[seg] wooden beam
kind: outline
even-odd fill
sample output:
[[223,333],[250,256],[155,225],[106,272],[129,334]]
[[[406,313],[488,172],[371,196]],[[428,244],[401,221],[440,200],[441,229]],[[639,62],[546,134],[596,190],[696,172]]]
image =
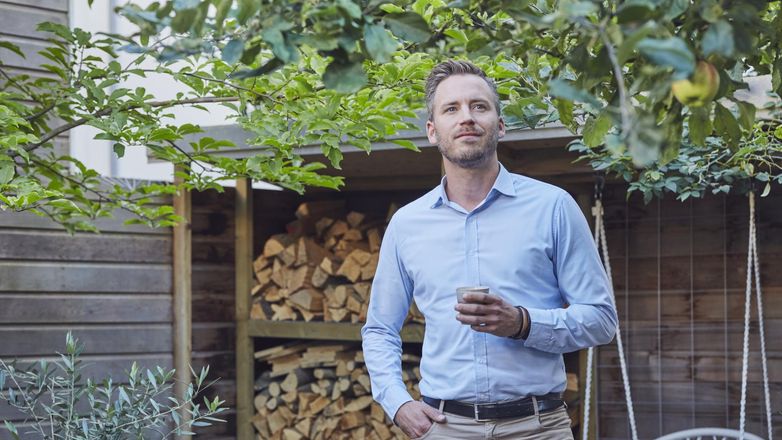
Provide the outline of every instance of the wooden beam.
[[253,341],[248,331],[252,298],[250,294],[253,274],[252,270],[253,252],[253,205],[251,180],[246,178],[237,179],[236,188],[236,199],[235,222],[236,226],[235,245],[235,289],[236,353],[236,384],[237,440],[250,440],[254,438],[253,428],[251,421],[254,411],[253,402],[254,394],[253,390],[254,376],[254,350]]
[[[249,334],[254,337],[282,338],[318,340],[361,341],[360,330],[364,323],[312,322],[251,320],[249,326]],[[423,342],[424,326],[419,324],[408,324],[403,327],[401,334],[403,342],[412,342],[419,343]]]
[[[588,350],[579,350],[579,392],[581,405],[580,412],[580,421],[578,433],[580,439],[584,424],[588,422],[589,426],[586,439],[581,438],[581,440],[597,439],[597,430],[596,421],[598,416],[597,399],[596,393],[598,388],[597,383],[598,375],[595,367],[599,355],[598,351],[599,347],[595,347],[593,354],[593,367],[591,371],[587,371],[587,354]],[[592,230],[594,232],[595,224],[591,209],[593,205],[592,195],[586,190],[576,194],[576,200]],[[589,374],[593,374],[590,392],[590,409],[591,415],[589,420],[584,420],[584,416],[587,376]]]
[[[192,361],[192,278],[191,193],[183,188],[174,197],[173,201],[175,214],[183,218],[173,229],[173,249],[172,253],[173,277],[173,318],[174,334],[173,338],[175,379],[174,389],[175,395],[180,401],[184,400],[191,379],[190,368]],[[190,418],[189,408],[183,407],[179,412],[181,423],[185,424],[189,422]],[[182,177],[177,176],[174,183],[178,185],[183,181]],[[184,439],[188,436],[177,436],[176,439]],[[178,167],[177,172],[184,171]]]

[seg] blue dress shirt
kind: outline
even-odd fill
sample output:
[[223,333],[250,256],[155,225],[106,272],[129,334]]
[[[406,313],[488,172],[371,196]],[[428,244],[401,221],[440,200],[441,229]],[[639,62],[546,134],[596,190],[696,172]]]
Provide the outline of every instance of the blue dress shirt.
[[[413,399],[406,390],[401,374],[401,340],[399,333],[413,300],[426,319],[421,370],[420,392],[433,398],[474,402],[494,402],[563,391],[567,385],[562,353],[610,342],[615,332],[617,317],[610,286],[588,225],[579,207],[565,190],[524,176],[509,173],[501,164],[499,175],[485,199],[471,212],[448,200],[444,187],[446,180],[427,194],[398,210],[390,222],[383,239],[366,322],[362,330],[364,357],[370,376],[373,395],[392,419],[401,405]],[[524,306],[529,312],[531,327],[527,340],[517,340],[474,331],[456,320],[456,288],[463,286],[486,286],[510,304]]]

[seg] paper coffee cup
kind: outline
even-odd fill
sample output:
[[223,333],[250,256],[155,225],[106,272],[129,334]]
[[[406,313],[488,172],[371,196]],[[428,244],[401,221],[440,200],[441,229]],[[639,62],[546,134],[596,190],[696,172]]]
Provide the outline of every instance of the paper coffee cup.
[[489,287],[483,286],[470,286],[468,287],[460,287],[456,289],[457,302],[461,303],[465,301],[463,301],[463,295],[466,293],[478,293],[489,294],[490,292]]

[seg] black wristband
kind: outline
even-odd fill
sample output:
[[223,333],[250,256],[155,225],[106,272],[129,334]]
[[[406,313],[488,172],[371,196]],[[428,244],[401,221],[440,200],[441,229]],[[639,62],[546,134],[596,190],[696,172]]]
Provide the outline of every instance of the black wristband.
[[525,308],[521,306],[514,306],[519,310],[521,322],[520,326],[517,332],[508,337],[516,340],[526,338],[528,331],[524,333],[524,328],[525,328],[524,324],[527,319],[528,321],[528,315]]

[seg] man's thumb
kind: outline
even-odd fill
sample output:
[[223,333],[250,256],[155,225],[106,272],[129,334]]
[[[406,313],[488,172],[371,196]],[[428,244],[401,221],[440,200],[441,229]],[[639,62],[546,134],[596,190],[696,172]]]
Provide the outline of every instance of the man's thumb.
[[445,421],[445,417],[441,412],[434,408],[428,405],[425,405],[424,410],[425,414],[432,420],[436,422],[441,423]]

